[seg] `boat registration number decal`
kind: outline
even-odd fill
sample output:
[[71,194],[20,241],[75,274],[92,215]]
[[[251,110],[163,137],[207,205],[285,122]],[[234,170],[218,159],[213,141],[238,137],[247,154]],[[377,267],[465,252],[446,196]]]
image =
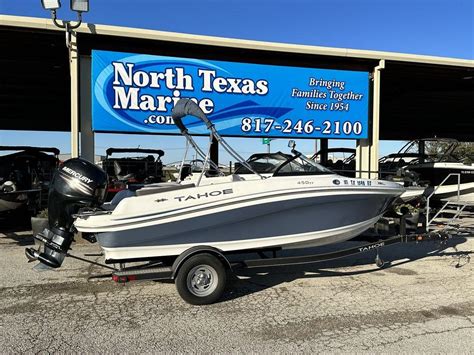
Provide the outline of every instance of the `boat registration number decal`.
[[[372,186],[372,181],[359,180],[349,179],[343,179],[342,181],[344,185],[357,186]],[[332,182],[338,185],[340,184],[339,180],[335,180]],[[335,182],[338,181],[338,183]]]

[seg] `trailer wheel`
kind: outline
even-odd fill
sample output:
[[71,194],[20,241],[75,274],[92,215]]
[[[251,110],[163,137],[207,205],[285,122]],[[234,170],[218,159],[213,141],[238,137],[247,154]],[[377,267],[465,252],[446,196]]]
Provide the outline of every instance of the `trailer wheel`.
[[214,303],[220,298],[225,288],[226,280],[226,271],[221,261],[214,256],[206,253],[202,254],[194,255],[184,262],[178,271],[175,281],[176,288],[180,296],[187,302],[194,305],[202,305]]

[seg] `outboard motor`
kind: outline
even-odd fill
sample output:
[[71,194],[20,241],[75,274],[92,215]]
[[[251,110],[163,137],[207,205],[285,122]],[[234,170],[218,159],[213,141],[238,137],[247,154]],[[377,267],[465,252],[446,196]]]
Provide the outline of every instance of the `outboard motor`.
[[75,158],[66,161],[55,173],[51,182],[48,197],[48,210],[49,228],[35,238],[45,243],[44,252],[40,253],[36,250],[32,248],[27,248],[25,252],[27,256],[30,260],[38,260],[42,263],[54,268],[60,267],[73,240],[74,235],[73,216],[82,208],[87,207],[91,208],[98,207],[104,202],[107,188],[107,184],[108,178],[106,172],[97,166],[85,160],[79,158]]

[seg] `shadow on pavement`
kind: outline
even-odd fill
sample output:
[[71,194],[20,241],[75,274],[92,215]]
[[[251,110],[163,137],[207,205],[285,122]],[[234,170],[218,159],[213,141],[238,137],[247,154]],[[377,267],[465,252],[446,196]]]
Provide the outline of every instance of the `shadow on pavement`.
[[11,213],[4,215],[0,217],[0,244],[10,244],[13,242],[21,246],[31,245],[35,243],[31,232],[31,225],[30,216],[24,213],[16,212],[18,213]]
[[[0,236],[0,240],[1,238],[4,242],[8,239],[9,241],[5,244],[12,244],[8,242],[11,241],[17,245],[20,246],[24,246],[35,245],[33,236],[30,231],[25,231],[24,233],[12,232],[3,232]],[[4,244],[6,243],[1,243]]]
[[[242,279],[235,277],[229,283],[229,287],[221,301],[223,302],[259,292],[286,282],[290,282],[298,279],[328,277],[347,277],[376,272],[382,269],[375,265],[376,250],[335,260],[310,264],[235,270],[236,275],[246,277]],[[396,268],[422,258],[453,256],[452,266],[458,268],[462,267],[470,262],[470,256],[474,251],[457,251],[457,246],[468,241],[463,237],[458,237],[441,243],[431,241],[419,243],[410,243],[387,246],[380,249],[379,254],[384,261],[383,270],[402,275],[414,275],[418,273],[410,269]],[[308,254],[324,253],[357,246],[357,242],[348,242],[337,245],[308,249]],[[363,270],[336,270],[336,268],[364,265],[373,266]],[[300,255],[294,250],[279,254],[279,256],[287,256]],[[454,248],[454,251],[445,251],[449,248]]]

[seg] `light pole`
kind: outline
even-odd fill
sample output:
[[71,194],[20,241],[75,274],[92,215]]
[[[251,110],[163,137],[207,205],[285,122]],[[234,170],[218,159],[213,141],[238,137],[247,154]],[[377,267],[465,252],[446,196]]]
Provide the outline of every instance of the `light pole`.
[[82,24],[82,12],[89,12],[89,0],[70,0],[70,8],[77,13],[77,21],[74,23],[70,21],[58,20],[56,11],[62,6],[60,0],[41,0],[42,5],[45,10],[51,11],[51,16],[54,24],[58,27],[65,30],[66,38],[66,45],[68,49],[69,59],[71,99],[71,157],[75,158],[79,156],[79,136],[78,103],[78,97],[77,93],[78,85],[78,57],[77,38],[75,30]]

